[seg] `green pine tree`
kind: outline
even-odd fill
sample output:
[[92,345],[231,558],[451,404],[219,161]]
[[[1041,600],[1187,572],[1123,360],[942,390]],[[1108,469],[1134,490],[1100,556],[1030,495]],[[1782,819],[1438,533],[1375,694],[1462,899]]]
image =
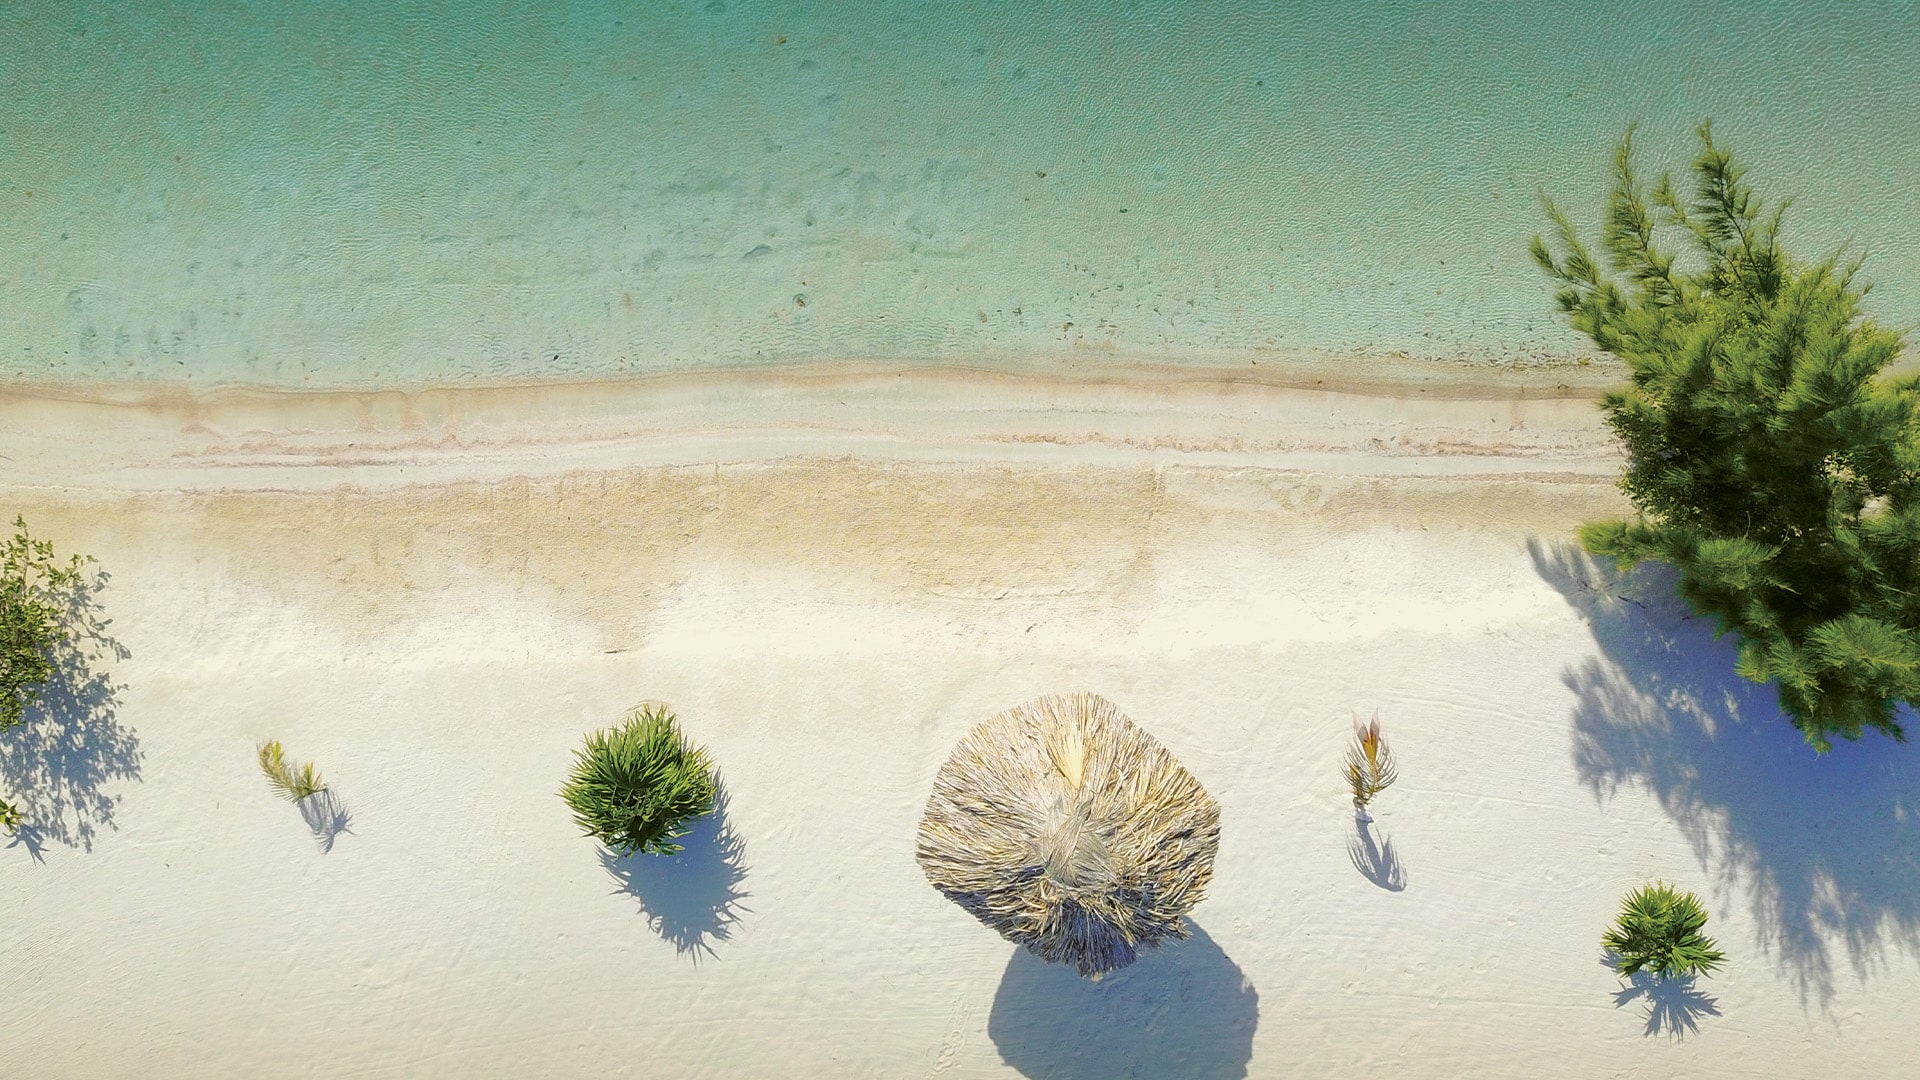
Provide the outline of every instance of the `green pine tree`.
[[[51,542],[34,539],[27,531],[23,517],[16,516],[14,537],[0,542],[0,732],[25,721],[27,709],[36,703],[41,687],[56,675],[56,665],[71,640],[67,607],[91,557],[74,555],[65,563],[55,561]],[[0,827],[12,834],[23,823],[20,808],[0,797]]]
[[0,731],[23,721],[25,710],[37,700],[40,686],[54,676],[56,653],[69,639],[65,605],[89,557],[74,555],[67,564],[54,561],[52,543],[31,538],[22,517],[15,517],[15,536],[0,543]]
[[[1741,639],[1737,673],[1755,681],[1778,680],[1781,704],[1811,745],[1824,753],[1834,735],[1856,740],[1869,727],[1904,741],[1893,712],[1897,702],[1920,703],[1920,429],[1915,423],[1920,377],[1889,381],[1880,375],[1901,349],[1901,338],[1863,316],[1857,263],[1795,261],[1777,243],[1785,203],[1767,209],[1745,180],[1745,171],[1702,124],[1691,199],[1682,198],[1667,176],[1647,192],[1634,171],[1631,129],[1617,150],[1600,260],[1585,247],[1565,215],[1548,202],[1559,250],[1535,236],[1531,256],[1561,284],[1556,299],[1572,326],[1627,363],[1632,385],[1604,397],[1602,408],[1630,459],[1620,485],[1638,510],[1637,520],[1590,523],[1578,532],[1587,549],[1627,567],[1652,559],[1677,566],[1681,595]],[[1689,249],[1683,258],[1662,245],[1669,235]]]

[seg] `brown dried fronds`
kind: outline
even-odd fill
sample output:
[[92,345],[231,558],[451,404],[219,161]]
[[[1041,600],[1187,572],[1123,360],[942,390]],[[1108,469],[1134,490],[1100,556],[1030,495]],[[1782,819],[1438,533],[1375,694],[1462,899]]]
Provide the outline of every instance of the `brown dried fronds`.
[[1083,693],[1043,697],[996,716],[968,732],[939,773],[919,831],[917,859],[933,886],[982,922],[1048,961],[1072,964],[1089,979],[1129,965],[1141,953],[1188,934],[1183,917],[1200,900],[1211,875],[1219,834],[1218,805],[1170,753],[1103,698]]
[[1356,717],[1354,739],[1347,752],[1345,775],[1351,789],[1355,809],[1363,812],[1371,799],[1397,779],[1397,771],[1390,751],[1379,729],[1377,709],[1371,721],[1362,725]]

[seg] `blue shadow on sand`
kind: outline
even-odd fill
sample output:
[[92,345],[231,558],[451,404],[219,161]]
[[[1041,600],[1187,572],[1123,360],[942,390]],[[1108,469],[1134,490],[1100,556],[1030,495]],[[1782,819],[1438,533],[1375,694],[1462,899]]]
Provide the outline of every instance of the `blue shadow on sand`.
[[[1677,1041],[1698,1033],[1700,1017],[1721,1015],[1716,998],[1697,987],[1697,977],[1687,976],[1675,979],[1662,979],[1641,970],[1629,976],[1621,975],[1621,988],[1614,996],[1614,1007],[1621,1008],[1638,1001],[1644,1004],[1645,1036],[1664,1034]],[[1602,958],[1603,965],[1616,972],[1621,961],[1617,954],[1608,951]]]
[[713,811],[693,821],[688,833],[676,840],[683,850],[674,855],[639,854],[621,857],[603,849],[599,854],[603,865],[622,891],[634,896],[651,929],[683,955],[716,955],[712,943],[728,939],[744,908],[744,845],[727,814],[727,795],[723,787],[716,795]]
[[[1684,886],[1690,873],[1705,873],[1715,902],[1748,904],[1759,933],[1758,945],[1794,980],[1803,1000],[1830,1004],[1837,962],[1864,979],[1898,959],[1920,957],[1920,761],[1913,748],[1871,733],[1859,743],[1838,742],[1824,757],[1811,749],[1779,708],[1776,686],[1751,683],[1735,674],[1736,637],[1714,638],[1712,619],[1695,615],[1675,591],[1676,571],[1649,563],[1624,576],[1571,545],[1535,542],[1528,544],[1537,569],[1588,622],[1601,653],[1570,668],[1563,678],[1577,696],[1572,723],[1572,753],[1577,774],[1602,803],[1622,786],[1648,790],[1691,843],[1699,866],[1673,868],[1669,876]],[[1904,708],[1899,722],[1912,729],[1915,717]]]
[[1357,813],[1355,817],[1355,833],[1348,839],[1347,848],[1350,862],[1365,878],[1380,888],[1393,892],[1403,891],[1407,885],[1405,869],[1391,838],[1382,831],[1377,840],[1372,829],[1375,823],[1369,815]]
[[1258,994],[1238,967],[1201,928],[1190,923],[1191,936],[1143,956],[1138,962],[1095,983],[1082,978],[1070,966],[1047,963],[1023,948],[1016,950],[1002,977],[987,1029],[1004,1060],[1032,1080],[1119,1080],[1123,1078],[1181,1078],[1185,1080],[1236,1080],[1246,1077],[1258,1015]]
[[352,815],[342,800],[330,786],[300,800],[297,804],[301,815],[321,853],[330,853],[339,835],[343,833],[351,834]]

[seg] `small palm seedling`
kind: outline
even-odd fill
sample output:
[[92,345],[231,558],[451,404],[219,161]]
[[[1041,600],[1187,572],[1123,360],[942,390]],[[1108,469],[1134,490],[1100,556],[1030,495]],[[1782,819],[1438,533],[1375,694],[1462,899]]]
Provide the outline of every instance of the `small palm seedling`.
[[299,802],[326,789],[326,784],[321,780],[312,763],[303,763],[296,769],[286,761],[281,743],[277,740],[269,740],[259,746],[258,757],[261,770],[275,790],[290,801]]
[[1655,882],[1632,891],[1625,899],[1618,923],[1603,936],[1603,946],[1619,955],[1619,972],[1629,976],[1645,969],[1664,980],[1709,973],[1726,959],[1714,941],[1700,934],[1708,915],[1697,897],[1662,882]]
[[621,726],[589,735],[577,758],[570,780],[560,792],[583,831],[622,856],[643,852],[671,855],[682,849],[671,841],[687,832],[687,822],[712,810],[717,788],[706,751],[691,744],[679,730],[673,713],[661,707],[644,706],[629,712]]
[[1363,813],[1371,799],[1397,779],[1396,767],[1389,749],[1379,730],[1377,710],[1372,720],[1366,724],[1355,723],[1354,740],[1346,755],[1345,775],[1350,787],[1356,811]]

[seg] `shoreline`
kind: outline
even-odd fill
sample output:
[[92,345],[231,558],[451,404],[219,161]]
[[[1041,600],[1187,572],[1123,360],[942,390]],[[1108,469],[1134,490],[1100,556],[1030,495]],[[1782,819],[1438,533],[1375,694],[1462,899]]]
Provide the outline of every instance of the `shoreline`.
[[965,372],[1021,378],[1060,378],[1090,381],[1212,381],[1302,387],[1333,379],[1339,389],[1388,392],[1408,384],[1461,387],[1475,393],[1523,385],[1576,389],[1607,385],[1625,378],[1625,365],[1609,356],[1520,353],[1499,361],[1475,354],[1418,355],[1399,350],[1272,349],[1225,351],[1214,361],[1180,359],[1164,354],[1089,351],[1019,356],[992,355],[969,361],[857,356],[834,359],[802,359],[717,367],[678,366],[652,372],[623,372],[594,376],[530,376],[525,378],[384,380],[378,385],[290,383],[226,380],[35,378],[0,374],[0,393],[118,402],[201,397],[357,396],[371,394],[494,393],[546,388],[626,387],[716,378],[776,380],[923,372]]
[[848,457],[903,461],[1126,465],[1165,462],[1371,473],[1602,473],[1617,468],[1618,455],[1595,404],[1622,377],[1615,365],[1491,369],[1401,358],[1355,371],[1355,361],[1301,356],[1284,363],[1212,368],[1139,363],[1064,370],[841,363],[667,374],[611,380],[369,390],[299,390],[238,386],[199,389],[170,384],[0,385],[0,485],[108,490],[203,490],[313,488],[341,484],[388,487],[651,466]]

